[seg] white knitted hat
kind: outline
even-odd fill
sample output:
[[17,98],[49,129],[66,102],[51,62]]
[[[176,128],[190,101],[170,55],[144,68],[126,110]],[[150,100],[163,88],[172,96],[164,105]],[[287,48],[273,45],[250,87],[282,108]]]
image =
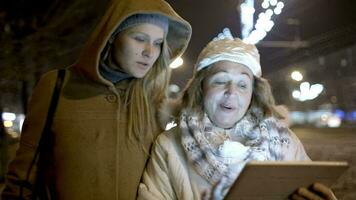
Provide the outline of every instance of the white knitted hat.
[[249,44],[244,43],[243,41],[238,38],[233,38],[232,34],[228,28],[224,28],[223,32],[221,33],[215,38],[210,42],[208,44],[202,51],[199,56],[195,67],[197,71],[205,68],[216,62],[221,61],[229,61],[237,63],[242,64],[250,69],[256,77],[261,77],[262,74],[260,62],[260,57],[257,49],[255,45]]

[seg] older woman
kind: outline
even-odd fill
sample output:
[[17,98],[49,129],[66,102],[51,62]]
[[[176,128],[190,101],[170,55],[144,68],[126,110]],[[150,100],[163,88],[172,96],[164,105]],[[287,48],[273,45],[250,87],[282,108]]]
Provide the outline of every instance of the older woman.
[[139,198],[146,199],[197,199],[213,197],[215,199],[222,199],[237,177],[246,163],[251,160],[273,160],[277,161],[288,160],[310,160],[298,138],[286,126],[282,121],[282,117],[276,109],[270,87],[267,81],[261,77],[261,69],[258,51],[254,45],[246,44],[239,39],[234,39],[229,30],[225,29],[223,33],[207,45],[200,55],[197,62],[194,76],[184,92],[182,100],[182,107],[176,115],[176,120],[179,126],[164,133],[159,136],[152,151],[152,156],[145,170],[139,190]]

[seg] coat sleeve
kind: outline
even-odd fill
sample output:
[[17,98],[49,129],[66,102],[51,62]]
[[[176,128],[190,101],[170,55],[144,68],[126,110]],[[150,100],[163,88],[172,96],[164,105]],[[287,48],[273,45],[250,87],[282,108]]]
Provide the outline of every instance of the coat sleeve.
[[304,161],[309,161],[311,160],[307,154],[305,150],[303,145],[299,139],[295,134],[294,132],[289,129],[288,128],[288,133],[290,137],[290,143],[288,148],[284,150],[286,151],[284,155],[285,155],[285,160],[289,160]]
[[138,199],[143,200],[162,200],[177,199],[170,179],[175,177],[170,177],[172,173],[169,172],[170,168],[168,162],[168,152],[164,144],[165,143],[169,142],[165,135],[161,134],[157,139],[154,145],[152,150],[150,159],[145,169],[138,191]]
[[[47,115],[47,113],[56,79],[57,71],[51,71],[44,75],[40,80],[34,90],[29,104],[26,119],[25,119],[21,134],[20,144],[15,156],[14,160],[10,162],[6,177],[5,188],[2,194],[2,199],[19,199],[20,193],[21,192],[24,198],[29,200],[31,196],[36,174],[36,164],[31,167],[33,162],[37,162],[34,159],[36,150],[38,145]],[[20,191],[21,185],[23,189]]]

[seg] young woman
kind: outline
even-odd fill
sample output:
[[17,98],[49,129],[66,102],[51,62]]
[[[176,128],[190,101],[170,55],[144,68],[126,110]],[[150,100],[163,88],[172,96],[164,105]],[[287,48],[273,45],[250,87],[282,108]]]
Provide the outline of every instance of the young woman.
[[[287,127],[281,120],[282,117],[276,109],[270,87],[267,81],[261,77],[261,69],[258,52],[255,46],[243,43],[239,38],[234,39],[227,28],[218,38],[208,44],[201,53],[196,64],[195,74],[183,93],[181,109],[176,116],[178,127],[165,132],[158,137],[153,148],[152,155],[143,175],[139,190],[139,199],[178,199],[182,200],[197,199],[223,199],[226,193],[236,179],[246,163],[252,160],[280,160],[309,160],[300,141]],[[321,188],[319,183],[316,188]],[[303,189],[303,191],[314,192]]]
[[[52,151],[50,165],[46,170],[47,188],[52,198],[69,200],[74,199],[135,199],[140,178],[143,172],[151,145],[156,136],[161,130],[156,119],[157,108],[165,97],[166,88],[170,77],[168,65],[172,60],[183,53],[187,46],[191,36],[191,28],[189,24],[174,12],[172,8],[163,0],[120,0],[113,3],[92,35],[85,47],[78,61],[67,69],[52,127],[53,144],[48,151]],[[20,145],[16,158],[10,165],[3,199],[16,198],[21,192],[25,199],[30,199],[33,191],[36,173],[36,163],[32,163],[47,114],[48,108],[56,79],[57,71],[51,71],[43,76],[34,91],[23,129]]]

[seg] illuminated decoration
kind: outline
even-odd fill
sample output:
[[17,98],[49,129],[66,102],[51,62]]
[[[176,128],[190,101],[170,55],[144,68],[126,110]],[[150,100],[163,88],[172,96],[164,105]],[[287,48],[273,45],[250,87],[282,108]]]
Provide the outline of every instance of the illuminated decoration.
[[345,119],[346,114],[344,113],[346,112],[340,109],[336,109],[334,113],[335,115],[342,119]]
[[171,84],[171,86],[170,84],[168,88],[169,92],[178,93],[180,91],[180,87],[179,86],[175,84]]
[[341,127],[340,126],[342,122],[341,120],[338,116],[334,115],[331,115],[333,116],[329,116],[328,121],[327,120],[328,127],[333,128]]
[[25,115],[24,114],[20,114],[16,116],[18,117],[17,118],[19,122],[19,130],[21,133],[23,125],[25,117]]
[[8,112],[3,112],[2,115],[2,119],[5,121],[14,121],[16,118],[16,114]]
[[346,115],[346,119],[349,121],[356,121],[356,111],[350,111],[352,112],[348,112]]
[[165,128],[166,131],[171,129],[176,126],[178,126],[176,125],[178,124],[173,121],[172,121],[168,123]]
[[303,75],[298,71],[293,71],[291,74],[291,78],[296,81],[299,81],[303,80]]
[[[281,14],[283,7],[284,9],[284,4],[282,1],[274,0],[264,0],[261,5],[265,11],[258,14],[258,18],[255,25],[254,24],[253,18],[255,11],[254,4],[254,0],[246,0],[240,5],[241,13],[242,36],[243,41],[247,43],[255,44],[262,40],[273,27],[274,23],[272,20],[273,15],[277,15]],[[253,31],[253,25],[255,29]]]
[[180,57],[176,58],[169,66],[169,67],[174,69],[180,67],[182,64],[183,66],[183,59]]
[[11,121],[6,120],[6,121],[3,122],[4,127],[9,128],[11,128],[13,126],[13,122]]
[[318,97],[324,89],[324,86],[321,84],[316,84],[310,85],[310,83],[308,82],[304,82],[300,84],[300,90],[294,90],[292,93],[293,98],[299,101],[303,101],[312,100]]
[[254,6],[254,0],[245,0],[245,2],[240,5],[241,15],[242,34],[242,39],[247,38],[252,30],[253,30],[254,22],[254,15],[255,11]]

